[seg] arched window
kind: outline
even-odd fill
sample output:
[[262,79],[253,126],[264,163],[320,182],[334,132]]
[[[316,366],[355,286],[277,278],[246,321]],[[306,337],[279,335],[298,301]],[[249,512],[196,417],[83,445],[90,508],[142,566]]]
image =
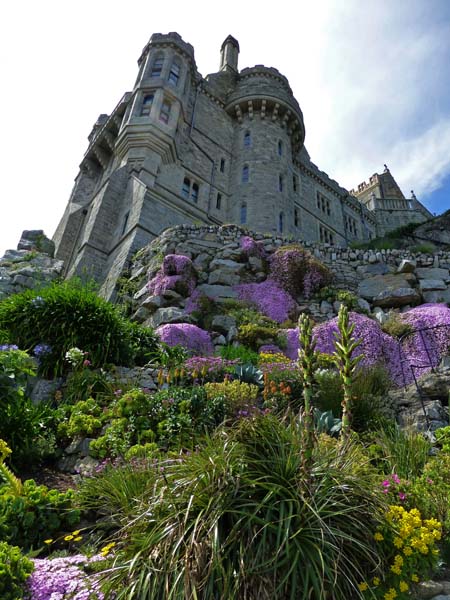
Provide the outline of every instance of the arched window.
[[294,209],[294,223],[295,227],[298,227],[299,225],[299,218],[298,209]]
[[246,203],[242,203],[240,211],[240,224],[245,224],[247,221],[247,207]]
[[190,191],[190,183],[191,183],[189,178],[184,178],[182,189],[182,196],[187,200],[189,199]]
[[223,158],[221,158],[220,163],[220,172],[222,172],[222,174],[225,170],[225,159]]
[[222,195],[219,193],[218,192],[216,199],[216,209],[220,210],[221,208],[221,201]]
[[178,59],[174,59],[171,66],[169,74],[168,81],[175,86],[179,85],[178,84],[179,78],[180,77],[181,65]]
[[140,116],[148,116],[150,113],[154,97],[154,95],[152,94],[148,94],[144,96],[141,108]]
[[246,131],[244,135],[244,147],[248,148],[251,147],[251,135],[249,131]]
[[284,184],[283,180],[283,176],[281,175],[279,175],[278,186],[279,192],[282,192],[283,190],[283,184]]
[[283,231],[283,224],[284,226],[283,219],[283,214],[281,211],[279,214],[278,230],[281,234]]
[[278,155],[281,156],[282,156],[283,152],[283,147],[282,142],[280,139],[278,142]]
[[296,192],[297,192],[298,188],[298,179],[297,175],[294,174],[293,177],[293,191]]
[[199,191],[199,186],[197,183],[193,183],[192,185],[191,194],[191,198],[193,202],[197,203],[198,199]]
[[247,183],[249,180],[249,169],[248,165],[244,165],[243,169],[242,170],[242,183]]
[[153,78],[161,77],[162,70],[164,62],[164,56],[162,55],[158,55],[154,60],[151,71],[150,77]]
[[169,122],[171,106],[170,102],[166,100],[164,100],[162,104],[159,119],[163,122],[167,124]]

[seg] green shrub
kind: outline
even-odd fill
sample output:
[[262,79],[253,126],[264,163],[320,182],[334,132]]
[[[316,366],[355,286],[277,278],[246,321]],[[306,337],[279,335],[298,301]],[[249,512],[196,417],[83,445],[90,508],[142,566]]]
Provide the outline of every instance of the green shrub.
[[144,444],[138,444],[133,446],[129,448],[125,454],[125,458],[128,462],[133,459],[142,458],[148,459],[153,457],[159,453],[158,445],[153,442],[148,442]]
[[410,249],[411,253],[416,254],[422,253],[423,254],[432,254],[436,251],[436,247],[433,244],[429,243],[423,243],[421,244],[415,245],[410,247]]
[[215,399],[223,399],[225,409],[228,414],[232,414],[240,410],[249,408],[255,406],[259,393],[259,386],[243,382],[236,380],[230,381],[226,380],[221,383],[206,383],[204,386],[208,401],[212,401]]
[[54,426],[54,412],[45,402],[35,405],[26,394],[27,377],[35,375],[35,362],[23,351],[12,349],[0,350],[0,438],[6,441],[13,453],[12,465],[16,468],[23,466],[28,468],[38,462],[53,455],[55,449]]
[[370,437],[376,445],[376,449],[378,453],[379,466],[386,474],[395,473],[400,477],[406,479],[413,479],[420,476],[429,458],[431,444],[421,433],[410,430],[402,430],[395,422],[390,424],[386,423],[383,428],[377,431]]
[[385,322],[381,324],[381,329],[386,333],[392,336],[392,337],[399,338],[408,333],[412,333],[413,328],[410,324],[403,321],[400,314],[391,310],[388,314],[388,318]]
[[45,539],[56,537],[60,534],[70,530],[79,522],[81,512],[73,507],[74,494],[72,490],[64,492],[50,489],[43,485],[38,485],[31,479],[23,482],[20,496],[8,486],[0,487],[0,539],[9,543],[18,545],[24,549],[38,548],[43,545]]
[[25,582],[31,574],[34,568],[32,561],[27,557],[22,554],[20,548],[16,546],[11,546],[5,542],[0,542],[0,597],[4,600],[18,600],[24,597],[25,589]]
[[225,409],[223,400],[208,401],[205,389],[201,387],[183,388],[171,387],[152,394],[147,393],[139,389],[131,390],[125,394],[111,406],[111,419],[102,436],[91,442],[90,447],[91,454],[99,458],[116,457],[123,457],[132,446],[148,442],[156,442],[159,447],[166,448],[192,447],[195,443],[195,437],[203,435],[204,431],[216,427],[225,417]]
[[362,478],[361,451],[353,444],[315,454],[310,487],[300,485],[305,476],[301,451],[303,435],[297,420],[285,425],[273,417],[242,420],[236,431],[221,431],[196,452],[164,463],[161,468],[147,467],[147,493],[132,506],[123,534],[126,543],[116,556],[115,564],[106,575],[107,590],[116,590],[118,600],[131,597],[155,599],[166,597],[168,589],[173,598],[246,598],[250,600],[330,598],[362,598],[358,585],[378,563],[378,556],[372,540],[377,526],[382,523],[383,503],[370,481]]
[[89,359],[94,367],[100,367],[108,363],[130,365],[137,359],[141,360],[146,353],[157,346],[156,337],[136,325],[129,322],[121,315],[119,310],[79,283],[73,282],[55,283],[38,291],[30,290],[11,296],[0,302],[0,328],[7,331],[10,338],[21,348],[32,352],[38,345],[46,344],[47,352],[40,356],[40,372],[45,375],[60,374],[67,369],[65,354],[71,347],[77,347],[89,353]]
[[271,326],[266,326],[255,324],[247,324],[239,326],[238,330],[238,334],[237,338],[239,342],[255,351],[261,346],[269,343],[273,343],[281,348],[286,346],[286,338],[282,333],[278,333],[277,329]]
[[243,345],[234,346],[232,345],[228,345],[220,348],[220,353],[221,357],[227,360],[239,360],[240,364],[252,364],[256,366],[258,364],[259,356],[257,352]]
[[100,431],[108,416],[108,412],[104,410],[92,397],[87,400],[79,402],[73,405],[67,405],[58,409],[58,420],[57,433],[59,438],[66,439],[73,439],[77,437],[83,437],[87,436],[91,437]]
[[437,444],[441,447],[443,452],[450,453],[450,426],[440,428],[435,431],[435,435]]

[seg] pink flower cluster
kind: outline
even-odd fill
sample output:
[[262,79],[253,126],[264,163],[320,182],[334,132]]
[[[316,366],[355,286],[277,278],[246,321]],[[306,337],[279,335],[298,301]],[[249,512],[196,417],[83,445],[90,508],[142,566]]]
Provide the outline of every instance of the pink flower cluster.
[[103,556],[97,555],[90,558],[79,554],[79,555],[50,559],[33,559],[35,569],[27,582],[30,600],[62,600],[66,598],[73,600],[103,600],[104,596],[100,589],[97,577],[87,575],[82,569],[87,564],[104,560]]
[[409,382],[412,378],[412,370],[418,378],[438,365],[442,356],[449,353],[450,347],[450,310],[446,304],[439,303],[433,304],[429,303],[409,310],[401,315],[401,320],[412,326],[414,333],[405,337],[402,343],[402,350],[406,359],[406,371],[405,376]]
[[[378,322],[364,315],[350,312],[350,323],[354,324],[353,338],[362,342],[355,350],[355,356],[363,355],[360,366],[368,368],[380,363],[384,365],[388,371],[393,382],[398,385],[407,385],[413,381],[413,371],[416,377],[423,375],[438,364],[442,356],[450,351],[450,310],[445,304],[425,304],[401,314],[401,318],[415,329],[432,328],[424,331],[421,335],[418,331],[405,338],[402,343],[382,331]],[[333,354],[335,349],[335,335],[338,331],[337,317],[314,328],[313,335],[316,342],[316,351],[328,354]],[[286,330],[287,346],[285,354],[294,361],[297,357],[299,345],[297,328]]]
[[252,237],[248,236],[242,236],[240,239],[240,244],[242,252],[245,257],[254,256],[261,258],[265,258],[266,254],[263,242],[259,241],[255,241]]
[[294,297],[302,293],[308,298],[321,287],[328,285],[331,281],[332,275],[329,269],[299,245],[280,247],[272,256],[270,260],[270,277],[277,282],[280,286]]
[[259,311],[276,322],[281,323],[290,317],[290,315],[295,312],[296,304],[293,298],[272,279],[267,279],[261,283],[241,284],[235,287],[240,300],[254,304]]
[[155,295],[162,295],[168,290],[172,290],[184,296],[190,295],[194,290],[196,283],[195,269],[190,258],[182,255],[172,254],[165,256],[161,269],[154,278],[149,281],[147,285],[149,292]]
[[183,323],[161,325],[156,330],[156,334],[160,337],[161,341],[171,346],[181,345],[194,355],[208,355],[213,354],[214,349],[210,334],[206,331],[193,324]]

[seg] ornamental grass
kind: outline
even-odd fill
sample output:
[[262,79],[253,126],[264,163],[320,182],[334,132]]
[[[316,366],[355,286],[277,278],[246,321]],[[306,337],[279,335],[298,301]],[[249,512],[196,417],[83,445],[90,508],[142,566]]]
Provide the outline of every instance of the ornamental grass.
[[219,430],[197,452],[148,467],[145,487],[122,531],[123,544],[111,569],[105,574],[107,590],[115,591],[117,599],[241,599],[356,599],[362,597],[358,585],[377,565],[377,553],[372,541],[374,530],[383,523],[384,498],[375,492],[366,460],[359,446],[352,440],[341,446],[329,438],[315,447],[311,470],[305,487],[302,453],[303,431],[298,418],[284,424],[271,415],[243,420],[231,430]]

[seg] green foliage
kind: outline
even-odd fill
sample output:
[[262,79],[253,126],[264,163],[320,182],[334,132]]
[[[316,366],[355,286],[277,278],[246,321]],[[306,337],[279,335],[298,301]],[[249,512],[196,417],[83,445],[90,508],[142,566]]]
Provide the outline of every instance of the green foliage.
[[342,421],[339,419],[334,417],[332,411],[328,411],[322,412],[318,409],[314,409],[313,416],[314,414],[314,424],[315,430],[319,433],[325,433],[329,435],[334,436],[339,434],[342,426]]
[[336,300],[342,303],[347,307],[349,311],[354,311],[358,306],[357,300],[357,296],[353,293],[347,290],[339,290],[336,295]]
[[268,319],[266,324],[254,323],[243,324],[239,326],[237,338],[239,342],[255,351],[264,344],[273,343],[281,348],[286,346],[286,339],[284,335],[278,332],[278,325]]
[[160,342],[157,352],[154,354],[153,359],[155,363],[167,368],[172,368],[180,366],[183,364],[189,355],[187,349],[180,345],[170,346],[164,342]]
[[349,323],[348,309],[343,303],[339,309],[338,320],[338,327],[339,333],[335,335],[336,339],[335,346],[335,359],[343,389],[342,412],[342,427],[341,432],[345,439],[349,437],[352,423],[351,403],[352,401],[352,387],[354,374],[358,363],[362,358],[362,356],[353,356],[354,351],[361,342],[353,339],[354,324]]
[[234,374],[239,381],[256,385],[260,388],[262,388],[264,384],[263,375],[262,371],[256,367],[252,364],[245,364],[236,366]]
[[394,337],[399,338],[408,333],[412,333],[413,328],[410,324],[403,321],[400,314],[391,310],[388,314],[388,318],[385,322],[381,324],[381,329],[386,333]]
[[[118,600],[132,597],[154,599],[167,598],[244,598],[259,600],[297,598],[301,600],[330,597],[360,599],[358,583],[376,564],[378,559],[372,540],[374,530],[382,520],[383,504],[368,481],[361,478],[361,453],[352,445],[316,453],[311,476],[313,484],[306,492],[297,484],[302,475],[301,451],[303,436],[297,419],[283,425],[274,416],[241,421],[237,430],[221,431],[195,453],[164,462],[160,468],[147,467],[145,488],[132,507],[122,534],[126,543],[118,553],[113,567],[106,575],[107,590],[116,590]],[[119,491],[115,491],[112,501],[120,505]],[[96,485],[102,495],[101,475]],[[112,504],[109,491],[108,506]]]
[[443,452],[450,453],[450,426],[439,428],[434,432],[436,439],[437,444],[441,447]]
[[0,542],[0,597],[4,600],[19,600],[24,597],[25,589],[25,582],[31,574],[34,568],[32,561],[27,557],[22,554],[19,547],[10,545],[5,542]]
[[0,302],[0,328],[7,331],[10,338],[23,349],[32,350],[39,344],[46,343],[52,350],[42,357],[39,366],[41,373],[46,375],[61,374],[67,367],[64,358],[68,348],[78,347],[89,353],[89,358],[95,368],[111,363],[130,365],[136,360],[140,360],[146,352],[156,348],[156,338],[139,326],[128,322],[114,306],[99,297],[88,288],[75,281],[55,283],[38,291],[28,290],[11,296]]
[[89,367],[82,367],[84,368],[74,370],[69,373],[66,379],[63,390],[63,399],[66,404],[72,404],[92,398],[100,400],[106,399],[112,396],[114,391],[114,386],[107,374],[104,370],[100,369],[95,370]]
[[137,444],[128,449],[125,455],[125,459],[128,461],[135,459],[149,459],[159,454],[159,449],[156,443],[152,442],[148,442],[144,444]]
[[65,492],[49,489],[43,485],[37,485],[33,479],[23,481],[23,487],[19,496],[8,486],[0,487],[0,539],[9,543],[16,544],[25,549],[36,548],[42,545],[45,539],[56,537],[60,534],[71,529],[79,522],[80,512],[73,507],[74,494],[72,490]]
[[197,308],[192,311],[192,316],[197,320],[197,324],[203,329],[210,330],[211,328],[213,316],[219,312],[217,303],[210,297],[204,294],[201,294],[196,298],[195,303]]
[[57,434],[60,439],[73,439],[79,437],[91,437],[100,431],[108,416],[108,412],[103,409],[92,397],[84,401],[80,401],[73,405],[66,405],[58,409],[58,419]]
[[0,350],[0,438],[6,441],[13,453],[12,463],[14,467],[31,466],[54,453],[54,441],[53,427],[54,411],[45,403],[34,405],[25,392],[28,377],[35,374],[35,363],[25,352],[18,350]]
[[123,457],[132,446],[154,441],[159,447],[166,448],[192,447],[195,443],[195,437],[202,435],[204,431],[217,425],[224,419],[224,408],[222,402],[207,402],[206,390],[201,387],[183,388],[172,387],[150,394],[138,389],[130,390],[110,406],[110,421],[102,436],[92,441],[90,445],[90,453],[98,458]]
[[385,423],[384,427],[370,435],[369,437],[376,445],[376,449],[378,456],[379,468],[387,474],[391,473],[395,473],[400,477],[406,479],[413,479],[420,476],[428,460],[431,447],[431,443],[420,433],[409,430],[403,430],[395,423]]
[[230,415],[240,410],[247,410],[255,407],[255,404],[259,394],[259,386],[235,380],[232,381],[226,380],[221,383],[206,383],[204,386],[208,401],[222,401],[225,408],[225,412]]
[[227,360],[238,360],[242,364],[252,364],[256,366],[258,364],[259,356],[257,352],[243,345],[239,345],[235,346],[231,345],[227,345],[220,348],[220,353],[221,357]]
[[416,254],[432,254],[436,251],[436,247],[433,244],[429,243],[422,243],[410,247],[410,249],[411,253]]

